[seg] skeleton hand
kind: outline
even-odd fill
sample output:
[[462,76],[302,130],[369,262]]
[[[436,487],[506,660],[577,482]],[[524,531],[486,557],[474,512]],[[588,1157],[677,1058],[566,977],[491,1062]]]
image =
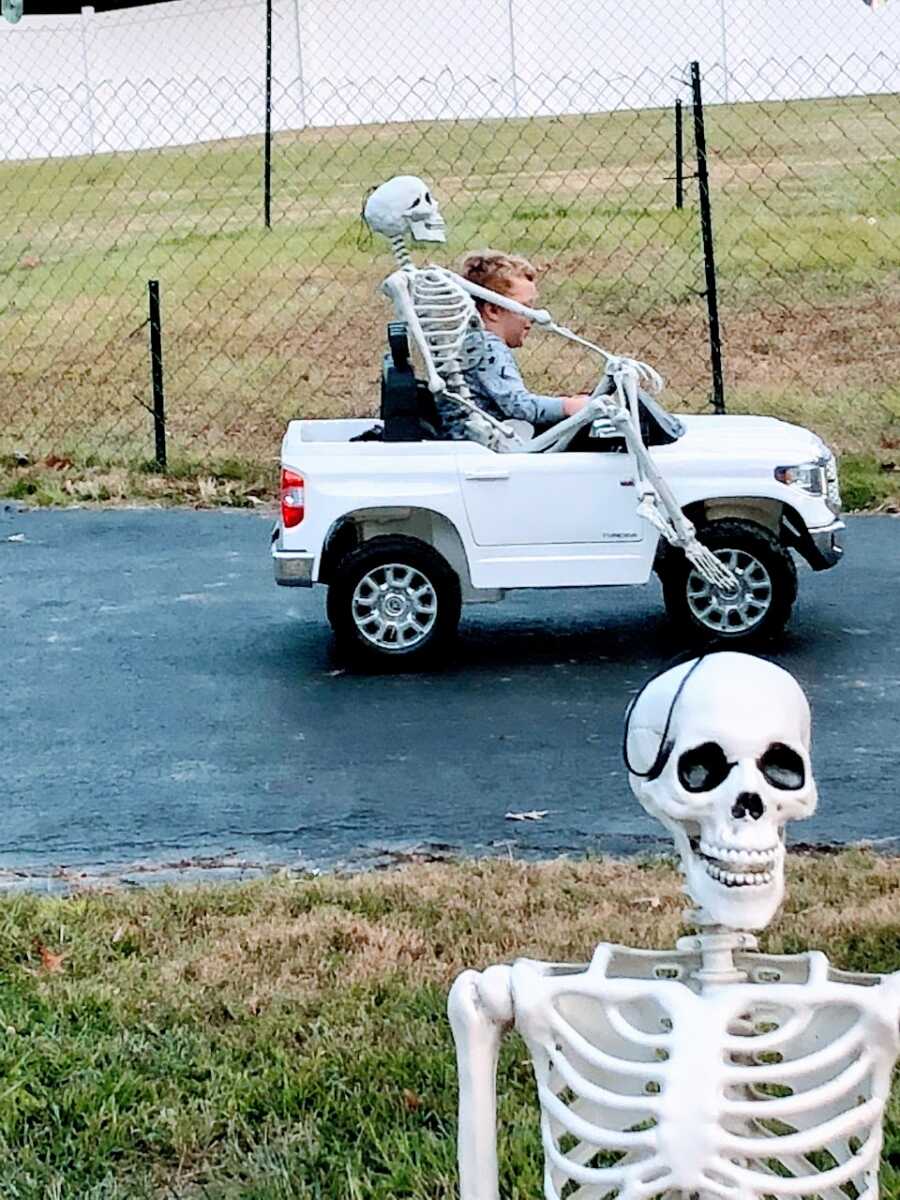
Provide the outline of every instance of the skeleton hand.
[[629,376],[636,381],[656,393],[660,392],[664,387],[662,377],[649,364],[624,356],[616,356],[609,358],[607,363],[606,374],[614,378],[617,384],[624,381]]
[[468,438],[485,446],[495,452],[503,452],[513,449],[522,444],[520,439],[513,428],[509,425],[494,424],[481,413],[472,409],[465,422],[465,427]]

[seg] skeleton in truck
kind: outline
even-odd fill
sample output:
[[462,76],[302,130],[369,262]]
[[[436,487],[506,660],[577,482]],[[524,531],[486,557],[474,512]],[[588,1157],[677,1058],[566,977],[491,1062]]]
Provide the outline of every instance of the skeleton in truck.
[[[397,176],[376,188],[366,201],[363,216],[370,229],[390,240],[397,268],[382,284],[399,320],[404,322],[423,367],[429,390],[444,402],[455,404],[468,413],[467,429],[471,438],[498,452],[525,453],[558,452],[566,449],[578,431],[598,420],[607,422],[612,432],[622,436],[636,463],[638,511],[670,544],[679,546],[705,579],[728,595],[739,592],[739,582],[731,570],[697,539],[695,531],[642,441],[639,414],[639,388],[642,383],[657,392],[663,387],[660,375],[647,364],[611,353],[555,322],[547,310],[529,308],[502,294],[480,286],[441,266],[418,267],[412,259],[406,239],[440,244],[446,240],[446,226],[436,200],[425,182],[415,176]],[[499,421],[475,404],[463,375],[483,327],[474,298],[491,302],[525,317],[534,324],[598,354],[605,368],[585,407],[537,437],[523,436],[519,423]]]
[[694,909],[687,914],[701,932],[679,939],[673,950],[648,951],[601,943],[587,966],[525,960],[461,974],[450,991],[449,1010],[460,1072],[459,1157],[461,1200],[498,1200],[495,1067],[502,1033],[513,1026],[521,1034],[532,1057],[541,1113],[545,1200],[645,1200],[655,1196],[751,1200],[814,1197],[824,1200],[875,1200],[884,1113],[900,1042],[900,973],[881,976],[840,971],[818,951],[780,957],[757,953],[754,932],[769,924],[784,896],[785,826],[813,813],[818,798],[810,764],[810,715],[805,695],[788,672],[752,656],[725,652],[696,659],[656,677],[639,695],[626,720],[625,756],[634,795],[673,834]]

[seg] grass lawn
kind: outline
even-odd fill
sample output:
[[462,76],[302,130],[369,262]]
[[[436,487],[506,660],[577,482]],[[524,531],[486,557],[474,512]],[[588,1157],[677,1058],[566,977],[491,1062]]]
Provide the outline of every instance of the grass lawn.
[[[364,237],[358,215],[367,187],[398,171],[414,169],[433,182],[450,223],[451,242],[435,256],[452,263],[471,246],[500,245],[529,254],[544,271],[542,298],[558,315],[610,347],[654,362],[668,380],[667,400],[674,409],[701,410],[710,393],[700,229],[693,182],[684,209],[673,208],[672,112],[657,110],[528,120],[455,121],[303,131],[275,137],[272,229],[262,228],[261,140],[245,139],[152,151],[0,164],[0,491],[44,499],[154,494],[143,466],[153,453],[146,319],[146,280],[161,280],[169,453],[199,499],[199,478],[243,483],[251,490],[273,461],[288,417],[373,414],[387,306],[376,292],[390,261],[385,249]],[[714,106],[706,112],[728,410],[773,413],[814,427],[867,473],[869,505],[897,494],[892,467],[900,441],[900,164],[896,152],[900,97],[887,95],[818,101]],[[593,366],[576,352],[534,334],[522,358],[526,376],[538,391],[588,387]],[[16,467],[16,453],[29,456],[29,469]]]
[[[599,938],[639,946],[673,946],[683,902],[675,871],[665,863],[598,861],[525,864],[498,861],[412,866],[380,874],[298,880],[284,877],[235,887],[79,894],[63,899],[24,894],[0,902],[0,1144],[3,1200],[289,1200],[448,1200],[455,1195],[455,1063],[445,1009],[447,988],[460,969],[526,956],[583,962]],[[844,969],[900,971],[900,860],[851,851],[834,856],[793,855],[787,909],[761,942],[772,953],[820,948]],[[500,1070],[503,1200],[535,1200],[541,1194],[539,1139],[531,1074],[521,1041],[506,1040]],[[883,1156],[882,1196],[900,1198],[900,1092],[891,1101]]]

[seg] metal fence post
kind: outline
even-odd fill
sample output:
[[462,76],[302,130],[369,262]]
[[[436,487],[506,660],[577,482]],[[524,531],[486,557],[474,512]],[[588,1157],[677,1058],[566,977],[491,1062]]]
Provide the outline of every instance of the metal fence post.
[[724,101],[729,104],[730,98],[728,54],[728,27],[725,10],[725,0],[719,0],[720,12],[720,37],[722,68],[724,80]]
[[167,463],[164,389],[159,284],[158,280],[149,280],[148,287],[150,340],[151,372],[155,442],[155,459],[159,468],[165,471]]
[[682,102],[679,97],[675,102],[675,209],[682,209],[684,197],[683,121]]
[[264,156],[264,220],[266,229],[271,227],[271,149],[272,127],[272,0],[266,0],[266,54],[265,77],[265,133]]
[[712,400],[714,411],[718,414],[725,413],[725,404],[721,341],[718,308],[716,275],[704,119],[701,87],[700,66],[696,60],[690,63],[699,194],[706,288],[705,293],[707,302],[713,391]]
[[80,11],[80,34],[82,57],[82,70],[84,79],[85,95],[85,112],[87,123],[88,153],[92,156],[95,152],[95,133],[94,129],[92,87],[89,65],[88,44],[87,32],[89,24],[96,14],[93,6],[83,6]]
[[295,35],[297,47],[298,89],[300,124],[301,128],[306,128],[307,124],[305,93],[304,64],[302,38],[300,0],[294,0]]
[[513,0],[508,0],[507,9],[509,40],[509,47],[513,105],[513,114],[515,118],[520,116],[518,90],[516,45]]

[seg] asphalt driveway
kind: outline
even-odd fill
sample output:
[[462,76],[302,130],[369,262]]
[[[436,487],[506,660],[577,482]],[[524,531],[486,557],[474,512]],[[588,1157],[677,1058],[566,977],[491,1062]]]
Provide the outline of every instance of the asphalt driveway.
[[[141,874],[134,865],[286,863],[294,867],[375,864],[409,853],[484,853],[630,852],[657,845],[657,830],[630,796],[619,755],[622,715],[630,694],[675,652],[657,588],[515,592],[503,604],[466,609],[455,663],[439,675],[350,675],[334,660],[320,593],[275,588],[267,555],[271,516],[230,511],[114,510],[19,511],[10,504],[0,515],[0,595],[4,631],[0,644],[0,706],[6,803],[0,857],[7,881],[60,870]],[[900,841],[898,702],[900,698],[900,521],[890,517],[851,518],[846,561],[829,573],[801,572],[800,600],[791,627],[771,653],[798,676],[813,704],[819,813],[794,833],[807,842]],[[541,823],[511,822],[506,811],[549,810]]]

